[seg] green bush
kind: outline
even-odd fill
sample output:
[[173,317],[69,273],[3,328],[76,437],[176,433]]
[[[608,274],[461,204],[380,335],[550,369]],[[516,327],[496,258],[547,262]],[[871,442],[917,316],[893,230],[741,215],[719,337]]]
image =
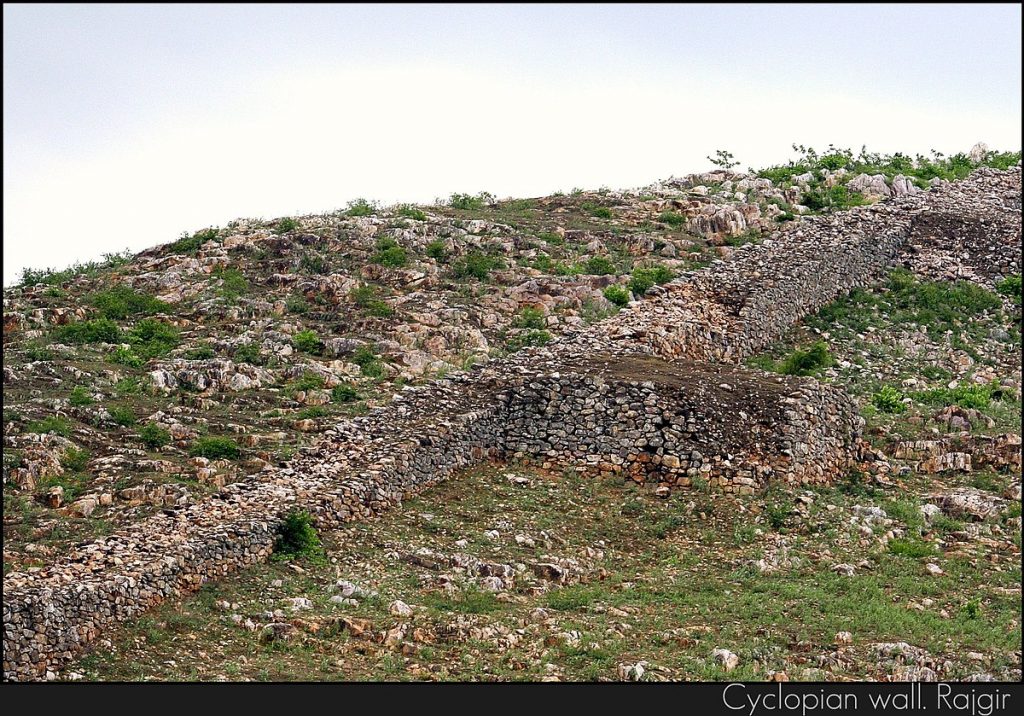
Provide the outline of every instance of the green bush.
[[53,433],[65,437],[70,437],[72,430],[71,423],[65,418],[54,416],[50,416],[38,421],[32,421],[26,425],[26,432],[42,434]]
[[220,267],[213,271],[212,277],[216,279],[220,279],[222,283],[218,291],[221,296],[231,299],[237,298],[247,292],[249,288],[248,281],[242,272],[237,269]]
[[384,367],[375,351],[369,345],[360,345],[354,352],[352,358],[352,362],[359,365],[362,373],[367,376],[373,378],[379,378],[383,376],[384,372]]
[[309,391],[324,388],[326,382],[324,376],[312,371],[306,371],[299,377],[290,382],[289,387],[292,391]]
[[479,251],[472,251],[455,262],[453,266],[453,271],[456,278],[472,277],[482,281],[486,280],[492,270],[504,268],[504,262],[500,257],[492,256]]
[[286,310],[290,313],[299,314],[306,314],[309,310],[309,305],[304,297],[291,295],[285,301]]
[[377,203],[369,201],[363,198],[358,198],[348,203],[345,215],[352,217],[356,217],[369,216],[374,214],[378,211]]
[[129,408],[124,406],[114,406],[107,409],[113,422],[124,427],[130,427],[136,423],[136,418],[133,411]]
[[996,285],[996,289],[999,293],[1009,297],[1019,306],[1022,302],[1022,274],[1017,274],[1009,276],[1001,281]]
[[902,413],[906,411],[906,406],[902,401],[904,397],[903,393],[892,386],[885,386],[871,396],[871,403],[880,411],[891,414]]
[[180,343],[179,331],[175,326],[150,318],[140,320],[136,325],[127,335],[127,339],[135,353],[144,360],[164,355],[176,347]]
[[323,344],[317,332],[310,330],[304,330],[295,334],[292,339],[292,346],[298,350],[314,355],[319,355],[323,350]]
[[262,365],[266,362],[260,351],[260,347],[254,343],[242,344],[235,348],[232,356],[235,362],[246,363],[253,365]]
[[666,211],[659,215],[658,220],[663,223],[667,224],[675,229],[681,229],[686,223],[687,219],[685,215],[676,212]]
[[394,310],[385,302],[377,297],[377,290],[373,285],[365,284],[353,289],[350,293],[350,297],[357,306],[366,310],[372,315],[388,318],[394,314]]
[[215,357],[216,353],[212,346],[204,344],[191,349],[185,352],[184,357],[190,360],[207,360]]
[[303,253],[300,258],[299,263],[299,270],[312,275],[323,275],[330,273],[330,266],[326,259],[319,254],[307,253]]
[[633,270],[629,286],[630,291],[637,296],[641,296],[649,289],[653,286],[665,283],[673,279],[675,274],[669,269],[662,265],[657,265],[650,267],[638,267]]
[[846,186],[838,185],[830,187],[815,187],[804,193],[801,198],[801,203],[813,211],[821,211],[826,210],[841,211],[856,206],[860,206],[866,203],[863,195],[858,192],[848,190]]
[[287,217],[279,220],[276,224],[276,231],[281,234],[291,232],[298,228],[298,223],[293,217]]
[[617,306],[624,306],[628,304],[630,299],[630,291],[621,285],[613,285],[605,288],[603,294],[606,299]]
[[331,392],[332,401],[336,403],[350,403],[360,400],[360,395],[353,386],[345,384],[341,384],[334,387]]
[[154,449],[159,449],[169,444],[172,439],[171,433],[166,429],[154,423],[148,423],[139,429],[139,436],[141,441],[147,448]]
[[226,437],[205,436],[197,439],[189,451],[189,455],[213,459],[236,459],[241,455],[241,450],[237,444],[233,439]]
[[104,342],[109,343],[115,343],[122,340],[122,332],[116,323],[108,318],[97,318],[73,323],[58,327],[55,331],[56,338],[62,342],[81,344]]
[[469,194],[459,193],[452,193],[449,199],[449,204],[453,209],[468,210],[478,210],[484,208],[486,205],[494,202],[494,196],[487,192],[481,192],[474,196]]
[[914,393],[913,397],[923,403],[943,406],[956,405],[965,408],[983,410],[989,407],[993,399],[1001,396],[1002,390],[998,382],[994,381],[984,385],[972,384],[960,385],[952,389],[946,387]]
[[103,318],[122,320],[132,317],[151,315],[168,309],[170,305],[150,295],[138,292],[128,286],[122,285],[105,291],[95,293],[89,297],[91,304],[98,309]]
[[513,351],[530,346],[542,346],[548,343],[553,339],[549,331],[532,329],[511,338],[508,342],[508,348]]
[[298,557],[312,557],[316,559],[323,558],[323,547],[314,525],[314,519],[307,511],[294,510],[285,515],[277,529],[274,550],[275,559],[288,559]]
[[400,216],[420,221],[426,221],[427,216],[421,209],[409,204],[403,204],[398,208],[397,213]]
[[542,310],[529,306],[523,308],[516,320],[515,325],[520,328],[543,329],[546,325],[546,321]]
[[67,470],[73,472],[80,472],[86,469],[88,463],[90,458],[90,452],[86,449],[82,449],[71,447],[66,449],[60,461],[62,467]]
[[129,348],[118,346],[115,350],[110,360],[115,363],[134,368],[140,368],[147,362],[137,355]]
[[613,215],[610,208],[596,205],[591,202],[584,202],[580,208],[585,212],[596,218],[611,219]]
[[382,237],[377,241],[375,254],[372,258],[372,262],[385,266],[395,268],[404,267],[408,261],[406,250],[397,243],[393,238],[387,237]]
[[429,243],[426,247],[426,255],[431,258],[435,259],[439,262],[443,262],[447,257],[447,250],[445,242],[441,240],[436,240]]
[[888,544],[888,548],[891,554],[917,559],[930,556],[935,555],[935,550],[933,545],[918,539],[893,539]]
[[207,242],[213,240],[218,240],[218,230],[211,227],[207,229],[202,230],[191,235],[184,233],[181,238],[169,245],[170,252],[175,253],[195,253]]
[[70,405],[78,407],[88,405],[94,403],[94,399],[88,390],[85,387],[77,386],[70,391],[69,400]]
[[616,268],[612,261],[605,257],[591,257],[584,263],[584,273],[588,275],[613,275],[617,273]]
[[823,341],[818,341],[806,349],[797,349],[783,361],[779,371],[787,375],[804,376],[814,375],[821,369],[831,364],[832,360],[827,347]]

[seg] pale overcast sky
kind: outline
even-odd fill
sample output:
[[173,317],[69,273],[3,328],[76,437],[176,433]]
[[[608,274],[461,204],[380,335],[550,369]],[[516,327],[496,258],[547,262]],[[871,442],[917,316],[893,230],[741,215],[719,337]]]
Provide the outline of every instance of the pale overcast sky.
[[195,5],[16,5],[4,4],[4,285],[27,267],[62,266],[128,247],[137,251],[206,226],[252,216],[268,218],[338,209],[354,198],[423,202],[458,191],[489,191],[500,196],[538,196],[575,187],[630,187],[710,167],[705,155],[728,148],[746,168],[791,159],[791,143],[912,152],[965,151],[978,140],[1007,151],[1021,146],[1021,5],[726,6],[678,5],[449,6]]

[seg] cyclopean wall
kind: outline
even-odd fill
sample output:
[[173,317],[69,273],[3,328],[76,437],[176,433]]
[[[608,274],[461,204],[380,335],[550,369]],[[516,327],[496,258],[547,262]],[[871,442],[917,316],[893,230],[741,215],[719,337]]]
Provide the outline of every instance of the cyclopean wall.
[[843,473],[857,457],[859,418],[843,391],[811,380],[770,376],[728,365],[694,365],[694,361],[735,362],[777,339],[795,322],[855,286],[864,285],[901,256],[913,236],[913,216],[924,210],[953,213],[991,208],[991,196],[1017,193],[1016,205],[990,215],[1009,238],[1015,223],[1019,257],[1020,169],[1005,172],[979,171],[966,181],[903,199],[799,224],[760,245],[737,251],[736,257],[652,291],[654,295],[575,335],[424,387],[404,389],[391,404],[362,417],[340,423],[285,467],[224,487],[217,496],[184,509],[167,511],[77,548],[58,563],[29,572],[4,575],[3,674],[8,681],[51,678],[102,630],[158,603],[269,557],[280,520],[293,508],[309,509],[323,528],[376,514],[459,470],[489,458],[518,457],[682,486],[699,477],[724,490],[747,491],[769,480],[825,481]]

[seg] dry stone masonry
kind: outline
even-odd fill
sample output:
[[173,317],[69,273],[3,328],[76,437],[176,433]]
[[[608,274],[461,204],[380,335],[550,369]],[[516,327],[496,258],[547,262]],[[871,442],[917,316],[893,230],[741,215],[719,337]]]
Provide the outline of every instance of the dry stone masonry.
[[[982,216],[997,236],[1020,235],[1020,167],[1004,172],[979,170],[970,179],[831,217],[809,219],[700,272],[684,276],[609,319],[549,344],[421,387],[403,389],[388,406],[336,425],[284,468],[268,470],[222,488],[213,498],[162,513],[76,548],[59,563],[4,575],[3,672],[8,681],[51,677],[106,627],[269,556],[280,519],[295,507],[311,511],[322,528],[375,515],[461,469],[488,459],[522,459],[676,487],[702,480],[724,491],[750,492],[770,481],[823,482],[841,474],[859,459],[861,422],[850,399],[839,389],[806,379],[767,375],[734,364],[778,338],[797,321],[852,288],[866,284],[895,262],[913,262],[916,226],[925,241],[935,241],[935,224],[919,216]],[[209,381],[260,380],[225,367]],[[173,367],[166,369],[166,381],[177,380]]]

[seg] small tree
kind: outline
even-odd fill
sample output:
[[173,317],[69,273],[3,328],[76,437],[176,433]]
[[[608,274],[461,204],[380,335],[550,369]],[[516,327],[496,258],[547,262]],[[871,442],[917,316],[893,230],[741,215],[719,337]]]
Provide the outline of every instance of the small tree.
[[707,159],[714,165],[726,170],[730,170],[739,165],[739,161],[735,161],[734,155],[726,150],[718,149],[715,157],[708,156]]

